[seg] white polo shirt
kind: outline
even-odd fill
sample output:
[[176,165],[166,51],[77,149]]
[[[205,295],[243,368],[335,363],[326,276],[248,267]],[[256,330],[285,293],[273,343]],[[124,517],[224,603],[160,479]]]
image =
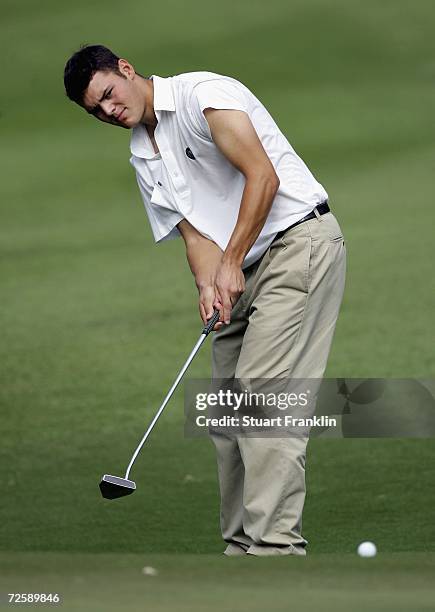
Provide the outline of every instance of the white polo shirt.
[[165,78],[153,75],[154,93],[154,110],[158,121],[154,135],[160,154],[155,153],[146,128],[142,124],[132,129],[130,162],[135,169],[138,184],[156,242],[179,236],[178,224],[184,217],[203,235],[213,241],[225,250],[235,226],[246,179],[226,158],[213,142],[208,123],[203,113],[206,108],[239,110],[247,113],[280,180],[280,185],[263,229],[242,263],[244,268],[252,264],[264,253],[277,233],[299,220],[328,198],[326,191],[316,180],[303,161],[296,153],[261,102],[241,83],[233,78],[208,72],[193,72]]

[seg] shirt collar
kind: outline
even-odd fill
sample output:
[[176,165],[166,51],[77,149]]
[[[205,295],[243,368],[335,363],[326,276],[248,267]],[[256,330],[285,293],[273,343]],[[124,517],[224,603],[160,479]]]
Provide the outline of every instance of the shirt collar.
[[175,105],[172,87],[172,77],[164,78],[158,76],[152,75],[152,77],[154,88],[154,111],[175,111]]
[[[153,81],[154,91],[154,101],[153,103],[154,111],[175,111],[175,104],[171,81],[171,77],[164,78],[154,75],[150,77]],[[130,143],[130,149],[133,155],[145,158],[153,158],[155,154],[150,143],[147,131],[144,125],[140,124],[133,128]]]

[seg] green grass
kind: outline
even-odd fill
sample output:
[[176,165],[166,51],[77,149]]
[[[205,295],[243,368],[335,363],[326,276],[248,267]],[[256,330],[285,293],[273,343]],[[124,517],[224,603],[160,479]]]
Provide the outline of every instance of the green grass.
[[[309,446],[304,534],[310,542],[307,560],[221,560],[217,485],[212,444],[183,438],[183,396],[179,390],[131,473],[139,488],[132,498],[110,502],[101,499],[97,485],[102,472],[121,475],[138,440],[200,332],[196,294],[180,241],[154,247],[129,160],[129,134],[97,123],[65,99],[62,82],[63,64],[81,42],[102,42],[129,59],[144,74],[169,75],[192,70],[211,70],[240,78],[263,100],[288,138],[326,188],[345,233],[349,257],[347,287],[327,371],[328,376],[430,378],[434,374],[432,270],[435,70],[435,50],[432,33],[435,9],[431,1],[284,0],[207,3],[166,1],[146,5],[137,1],[69,4],[47,0],[37,4],[3,2],[0,35],[4,57],[0,153],[0,273],[2,281],[0,361],[1,471],[0,541],[5,589],[59,585],[68,596],[64,609],[117,610],[116,598],[101,604],[120,574],[123,594],[133,589],[132,607],[143,594],[153,610],[168,610],[179,592],[179,610],[264,609],[273,596],[278,611],[297,599],[300,611],[319,601],[343,611],[351,594],[365,609],[426,610],[433,599],[428,584],[435,539],[431,510],[434,504],[432,440],[312,440]],[[375,540],[382,554],[367,565],[351,554],[362,539]],[[189,377],[200,378],[209,375],[209,345],[190,366]],[[156,580],[143,578],[137,568],[147,564],[162,568]],[[82,578],[83,583],[70,580],[69,572]]]
[[[347,612],[352,599],[352,611],[363,612],[368,609],[378,612],[403,612],[432,610],[435,591],[432,582],[435,560],[434,554],[383,554],[374,559],[363,559],[340,554],[326,554],[304,559],[287,557],[273,558],[228,558],[204,555],[199,559],[194,555],[99,555],[36,553],[28,554],[15,553],[0,556],[2,571],[0,587],[4,593],[58,593],[62,600],[61,609],[65,612],[85,611],[102,612],[127,609],[132,612],[146,610],[161,612],[176,609],[182,612],[212,612],[221,610],[258,611],[269,609],[279,612],[295,608],[304,612],[322,609],[328,612]],[[142,574],[143,567],[153,567],[158,574],[152,576]],[[43,606],[27,604],[26,609],[38,610]]]

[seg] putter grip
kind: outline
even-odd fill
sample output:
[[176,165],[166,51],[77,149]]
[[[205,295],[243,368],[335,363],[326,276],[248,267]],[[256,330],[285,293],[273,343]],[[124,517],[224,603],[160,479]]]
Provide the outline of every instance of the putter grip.
[[212,330],[215,324],[216,324],[220,317],[220,311],[215,309],[215,310],[211,318],[206,325],[203,330],[202,333],[206,335],[207,336]]

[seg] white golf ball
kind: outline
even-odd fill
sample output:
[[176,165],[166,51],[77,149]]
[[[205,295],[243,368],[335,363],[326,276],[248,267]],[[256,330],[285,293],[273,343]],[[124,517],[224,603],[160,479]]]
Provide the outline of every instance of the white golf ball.
[[363,541],[365,542],[360,543],[358,547],[357,552],[360,557],[364,557],[367,558],[376,556],[377,552],[377,550],[376,546],[373,542],[367,541]]
[[158,571],[153,567],[149,566],[146,566],[142,568],[142,574],[146,576],[156,576],[158,575]]

